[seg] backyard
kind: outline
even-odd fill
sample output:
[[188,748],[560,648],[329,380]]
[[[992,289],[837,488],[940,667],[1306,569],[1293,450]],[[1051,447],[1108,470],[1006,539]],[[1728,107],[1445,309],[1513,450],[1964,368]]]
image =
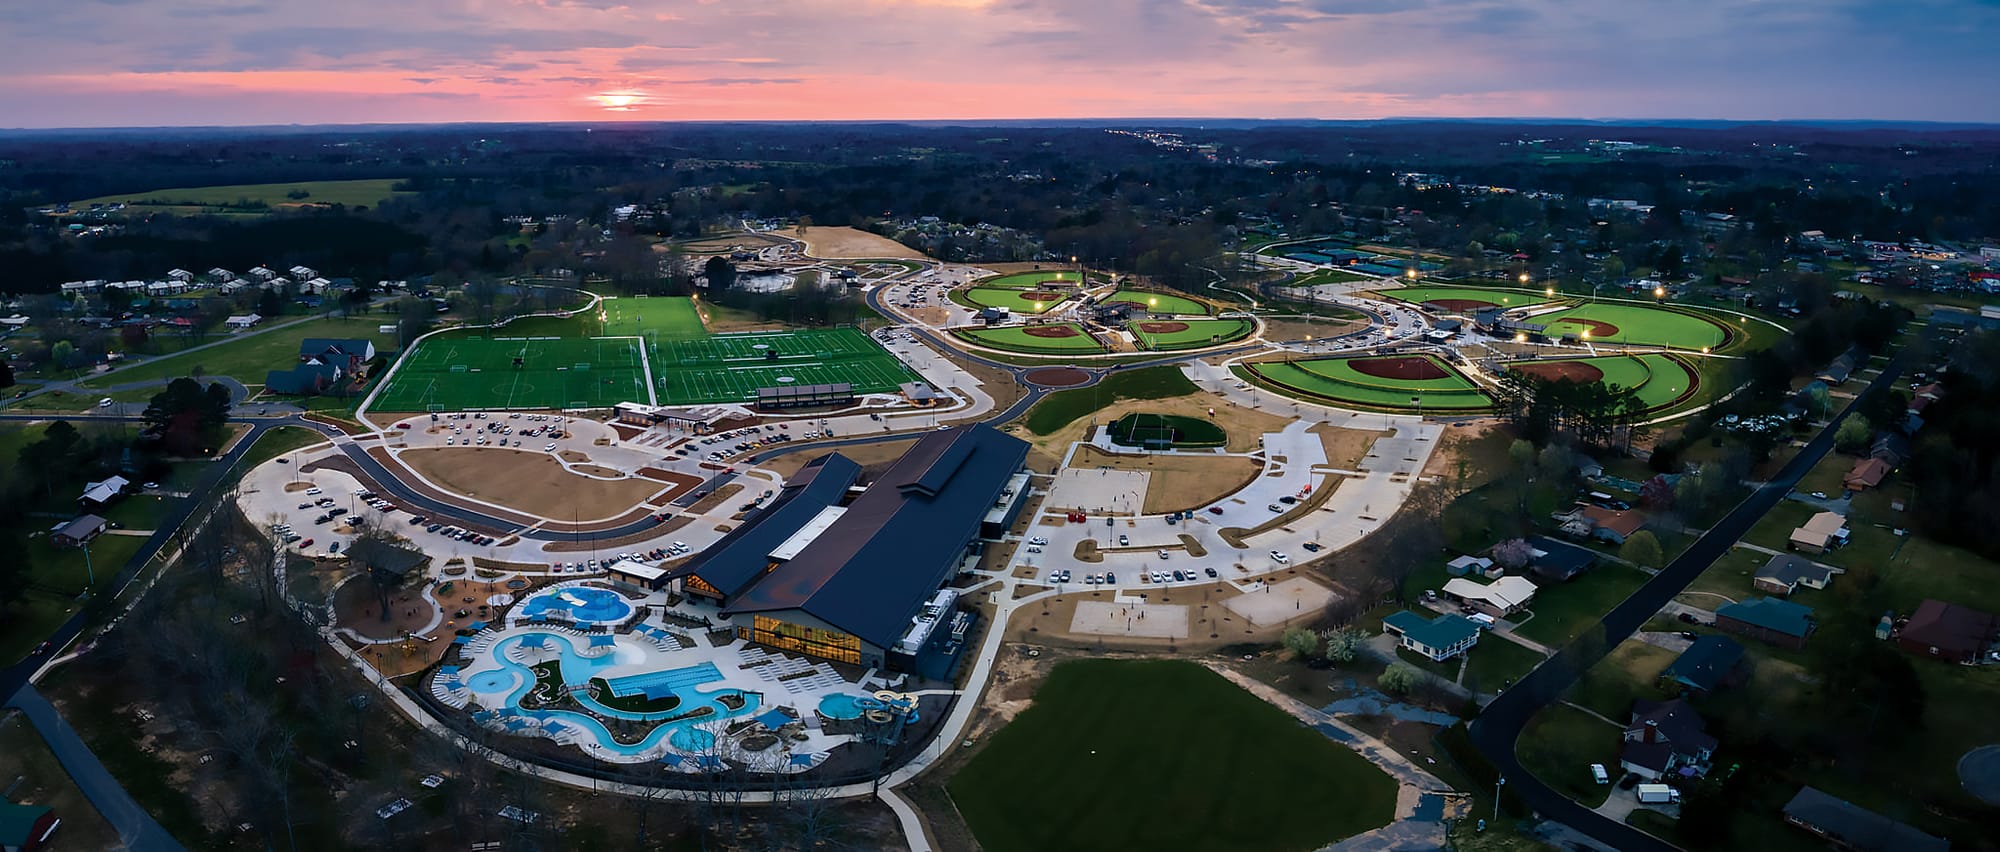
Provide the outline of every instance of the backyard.
[[307,338],[367,338],[380,350],[394,346],[395,335],[378,332],[378,327],[391,319],[384,317],[357,317],[312,319],[274,330],[254,331],[223,339],[213,347],[180,353],[139,363],[131,367],[96,376],[82,383],[85,387],[103,387],[134,382],[169,379],[190,375],[198,366],[207,376],[229,376],[248,385],[261,385],[270,371],[288,369],[297,364],[300,343]]
[[1038,852],[1045,849],[1138,850],[1309,850],[1387,824],[1393,816],[1397,784],[1368,761],[1202,667],[1187,662],[1087,660],[1060,664],[1035,693],[1033,704],[989,739],[946,787],[971,829],[988,852]]

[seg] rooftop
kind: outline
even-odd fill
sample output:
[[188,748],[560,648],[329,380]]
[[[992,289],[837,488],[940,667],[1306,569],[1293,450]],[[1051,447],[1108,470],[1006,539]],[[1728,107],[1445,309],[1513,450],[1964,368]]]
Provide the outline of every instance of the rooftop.
[[1698,639],[1662,672],[1662,676],[1703,691],[1710,691],[1733,670],[1745,652],[1743,646],[1727,638],[1709,635]]
[[1448,613],[1429,619],[1413,611],[1403,610],[1383,618],[1383,624],[1404,634],[1417,643],[1428,647],[1442,649],[1449,648],[1479,634],[1479,625],[1457,613]]
[[1715,610],[1716,616],[1729,618],[1748,624],[1792,636],[1805,637],[1812,630],[1812,609],[1792,602],[1766,597],[1755,597],[1720,607]]
[[1870,852],[1949,852],[1949,842],[1855,805],[1808,786],[1801,789],[1783,808],[1786,818],[1824,833],[1849,848]]

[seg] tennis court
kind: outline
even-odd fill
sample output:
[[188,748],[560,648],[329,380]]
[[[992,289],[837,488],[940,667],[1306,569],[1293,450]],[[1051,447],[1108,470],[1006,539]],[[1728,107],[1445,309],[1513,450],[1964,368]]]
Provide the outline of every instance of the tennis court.
[[647,399],[639,341],[635,338],[530,338],[448,334],[429,338],[408,354],[373,406],[381,411],[416,411],[459,409],[608,407],[616,402]]
[[802,385],[850,383],[857,394],[894,393],[902,383],[918,380],[916,375],[857,328],[720,334],[693,339],[665,339],[646,345],[658,392],[658,405],[706,404],[753,401],[758,388]]

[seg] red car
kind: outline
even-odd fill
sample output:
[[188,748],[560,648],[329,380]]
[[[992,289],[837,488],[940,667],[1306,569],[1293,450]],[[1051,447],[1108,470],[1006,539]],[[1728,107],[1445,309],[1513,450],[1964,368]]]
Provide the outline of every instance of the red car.
[[315,543],[313,539],[308,538],[303,540],[298,544],[298,548],[302,550],[307,549]]
[[1224,514],[1223,508],[1216,506],[1212,506],[1207,509],[1212,514],[1219,515]]

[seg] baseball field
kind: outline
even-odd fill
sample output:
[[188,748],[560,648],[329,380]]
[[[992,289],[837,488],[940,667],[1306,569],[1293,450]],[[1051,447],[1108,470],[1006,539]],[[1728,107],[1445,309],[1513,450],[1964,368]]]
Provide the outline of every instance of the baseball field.
[[1695,314],[1651,306],[1615,303],[1596,303],[1531,317],[1529,321],[1546,325],[1549,337],[1572,336],[1596,342],[1659,346],[1692,350],[1719,347],[1729,340],[1730,332],[1719,323]]
[[1145,348],[1153,350],[1169,350],[1197,348],[1229,342],[1246,337],[1256,328],[1251,320],[1231,318],[1160,321],[1141,320],[1128,322],[1127,327]]
[[1506,365],[1509,369],[1551,380],[1566,380],[1580,382],[1604,382],[1635,394],[1647,410],[1656,410],[1671,406],[1693,393],[1701,385],[1696,372],[1677,357],[1658,353],[1634,356],[1611,356],[1558,360],[1542,360],[1518,362]]
[[1040,325],[958,329],[955,333],[962,338],[980,345],[1006,350],[1039,354],[1090,354],[1104,351],[1103,345],[1076,323],[1053,323]]
[[1210,312],[1205,305],[1193,299],[1160,292],[1133,290],[1117,290],[1105,299],[1105,303],[1130,303],[1142,306],[1149,312],[1164,314],[1198,314],[1205,315]]
[[1381,290],[1382,296],[1414,304],[1430,304],[1444,310],[1455,311],[1467,311],[1493,307],[1512,308],[1540,304],[1550,299],[1525,292],[1458,287],[1430,286],[1414,286]]
[[1407,409],[1417,405],[1427,410],[1473,410],[1491,407],[1491,399],[1457,369],[1430,354],[1399,356],[1370,356],[1325,358],[1287,362],[1265,362],[1246,365],[1243,369],[1264,382],[1309,396],[1377,408]]
[[1075,271],[1060,271],[1047,270],[1041,271],[1020,272],[1002,275],[975,282],[976,287],[1008,289],[1032,289],[1043,286],[1045,282],[1053,282],[1058,286],[1076,286],[1079,282],[1079,274]]
[[985,308],[1006,308],[1017,314],[1039,315],[1053,309],[1068,298],[1067,294],[1045,290],[987,287],[973,287],[955,292],[959,301],[972,307]]

